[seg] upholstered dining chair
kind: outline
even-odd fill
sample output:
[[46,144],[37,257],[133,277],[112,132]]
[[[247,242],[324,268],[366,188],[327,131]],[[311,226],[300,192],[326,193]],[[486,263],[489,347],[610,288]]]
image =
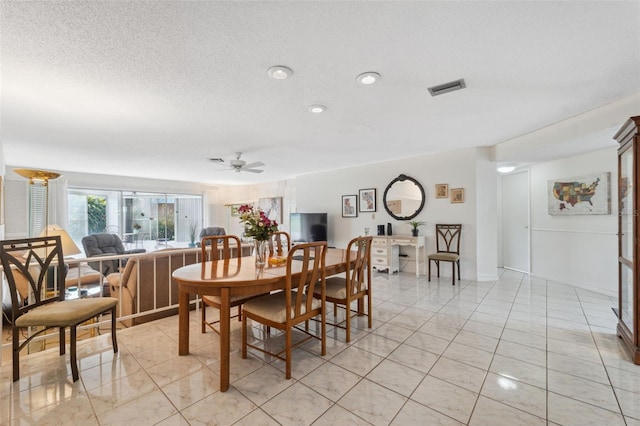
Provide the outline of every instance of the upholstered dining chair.
[[429,281],[431,281],[431,261],[435,262],[437,269],[437,276],[440,277],[440,262],[452,262],[452,285],[455,285],[455,270],[457,264],[458,276],[458,280],[460,280],[460,250],[461,224],[436,224],[436,253],[428,254],[428,271]]
[[[287,232],[283,231],[277,231],[272,234],[268,241],[269,249],[270,256],[282,256],[287,253],[291,250],[291,237]],[[284,238],[285,242],[282,241]]]
[[[294,246],[287,256],[286,273],[286,285],[284,291],[277,292],[259,297],[246,302],[243,307],[242,324],[242,359],[247,358],[247,346],[280,359],[285,361],[285,379],[291,379],[291,372],[292,350],[309,339],[315,338],[321,341],[321,356],[326,355],[325,284],[325,262],[327,242],[313,242]],[[285,337],[285,348],[279,352],[275,353],[247,342],[247,319],[284,331]],[[319,315],[321,319],[321,333],[319,337],[303,329],[294,326],[305,322]],[[293,328],[308,335],[303,339],[292,345]],[[318,286],[320,290],[320,299],[312,296]]]
[[[116,309],[117,299],[108,297],[65,299],[65,275],[66,271],[60,236],[54,236],[0,241],[0,257],[11,295],[12,303],[12,315],[13,381],[18,381],[20,373],[19,353],[32,339],[48,330],[55,328],[59,329],[59,341],[60,355],[64,355],[66,348],[65,329],[70,328],[70,361],[74,383],[79,377],[76,351],[77,325],[105,313],[111,313],[112,333],[112,342],[114,353],[118,351],[116,336]],[[31,334],[21,343],[19,329],[29,327],[42,327]],[[47,291],[47,279],[52,279],[57,285],[58,291]]]
[[[241,243],[239,238],[234,235],[226,235],[214,236],[204,236],[201,241],[201,258],[204,263],[208,259],[212,261],[227,260],[239,257],[241,253]],[[220,296],[214,296],[206,295],[202,297],[201,322],[201,332],[205,334],[207,326],[219,335],[219,331],[213,326],[219,322],[219,320],[208,322],[206,319],[206,307],[210,306],[220,310],[221,304]],[[230,302],[230,307],[238,306],[238,314],[231,318],[238,317],[241,321],[242,311],[242,304],[251,299],[261,295],[255,295],[253,296],[232,296]]]
[[[358,237],[351,240],[347,246],[345,264],[350,265],[353,261],[353,266],[347,269],[344,276],[334,276],[326,278],[326,301],[334,304],[334,318],[337,318],[337,306],[345,307],[346,321],[344,326],[337,322],[328,324],[346,329],[346,343],[350,342],[351,334],[351,317],[352,311],[351,306],[353,301],[358,301],[358,309],[355,313],[362,314],[363,303],[366,296],[367,302],[368,329],[372,327],[371,271],[371,253],[372,237]],[[314,297],[322,297],[318,288],[314,293]]]

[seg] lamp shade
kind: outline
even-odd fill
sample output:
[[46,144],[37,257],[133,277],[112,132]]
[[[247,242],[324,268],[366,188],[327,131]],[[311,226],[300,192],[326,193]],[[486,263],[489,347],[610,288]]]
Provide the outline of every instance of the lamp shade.
[[74,242],[69,235],[64,229],[57,225],[49,225],[41,232],[40,236],[60,236],[62,247],[64,257],[82,253],[78,247]]

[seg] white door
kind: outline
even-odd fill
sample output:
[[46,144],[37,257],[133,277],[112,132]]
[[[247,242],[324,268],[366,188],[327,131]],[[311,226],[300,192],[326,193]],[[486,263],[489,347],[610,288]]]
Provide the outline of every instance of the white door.
[[503,267],[528,273],[530,272],[529,211],[529,173],[526,171],[502,176],[502,247]]

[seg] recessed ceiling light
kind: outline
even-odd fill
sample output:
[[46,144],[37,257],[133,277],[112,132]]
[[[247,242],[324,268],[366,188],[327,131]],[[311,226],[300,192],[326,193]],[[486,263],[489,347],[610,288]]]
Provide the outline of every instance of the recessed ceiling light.
[[381,79],[381,75],[379,73],[375,72],[366,72],[361,74],[356,77],[357,82],[363,85],[370,85],[375,83],[379,80]]
[[281,80],[285,79],[289,77],[293,74],[293,72],[290,68],[283,66],[272,66],[267,70],[269,76],[275,79]]
[[324,112],[327,108],[326,106],[317,104],[316,105],[312,105],[308,107],[308,110],[313,113],[320,113]]

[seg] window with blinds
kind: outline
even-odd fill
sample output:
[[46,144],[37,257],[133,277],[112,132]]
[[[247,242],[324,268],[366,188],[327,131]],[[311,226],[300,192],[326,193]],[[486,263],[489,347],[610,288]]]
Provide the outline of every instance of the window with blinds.
[[46,216],[47,212],[46,206],[47,200],[47,187],[41,183],[36,182],[29,185],[29,233],[29,237],[35,237],[41,234],[41,233],[45,228],[47,224]]

